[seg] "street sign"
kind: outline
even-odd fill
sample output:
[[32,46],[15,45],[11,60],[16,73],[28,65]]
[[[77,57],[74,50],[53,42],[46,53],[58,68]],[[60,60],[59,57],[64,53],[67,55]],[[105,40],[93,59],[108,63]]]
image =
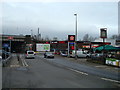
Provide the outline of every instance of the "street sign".
[[7,48],[8,46],[9,48],[9,44],[5,44],[7,43],[3,44],[3,47]]
[[103,38],[107,38],[107,28],[101,28],[100,31],[101,29],[100,37]]
[[68,41],[71,42],[75,42],[75,35],[68,35]]

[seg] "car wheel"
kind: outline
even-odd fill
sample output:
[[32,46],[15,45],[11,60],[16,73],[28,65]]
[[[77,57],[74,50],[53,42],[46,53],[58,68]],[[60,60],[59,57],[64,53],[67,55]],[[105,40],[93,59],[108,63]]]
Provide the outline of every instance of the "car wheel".
[[86,58],[89,58],[89,56],[86,56]]

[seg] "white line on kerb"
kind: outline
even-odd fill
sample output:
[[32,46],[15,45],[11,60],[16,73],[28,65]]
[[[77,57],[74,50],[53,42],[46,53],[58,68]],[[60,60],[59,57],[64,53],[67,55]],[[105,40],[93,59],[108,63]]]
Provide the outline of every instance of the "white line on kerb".
[[120,81],[110,79],[106,78],[100,78],[107,81],[109,81],[119,83],[120,83]]
[[70,70],[81,74],[88,75],[87,73],[81,72],[77,70],[71,69]]
[[23,66],[25,66],[24,61],[23,63],[23,59],[22,62]]
[[25,66],[29,66],[28,65],[24,59],[24,62]]

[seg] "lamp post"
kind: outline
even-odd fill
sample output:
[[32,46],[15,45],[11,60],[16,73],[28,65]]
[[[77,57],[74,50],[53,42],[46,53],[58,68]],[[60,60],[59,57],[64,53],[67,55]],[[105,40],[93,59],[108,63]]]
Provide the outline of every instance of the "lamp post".
[[31,37],[33,37],[33,30],[31,28]]
[[73,14],[76,16],[75,25],[75,59],[77,59],[77,14]]

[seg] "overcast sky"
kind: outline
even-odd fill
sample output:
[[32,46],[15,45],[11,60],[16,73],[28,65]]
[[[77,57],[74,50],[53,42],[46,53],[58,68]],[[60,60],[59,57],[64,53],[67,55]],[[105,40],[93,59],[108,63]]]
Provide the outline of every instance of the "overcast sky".
[[78,39],[82,39],[82,37],[86,34],[88,34],[94,37],[99,37],[100,33],[100,28],[104,28],[104,27],[108,29],[108,36],[110,36],[114,34],[118,34],[118,3],[116,2],[12,2],[4,2],[2,5],[3,14],[2,18],[3,30],[4,34],[31,34],[31,29],[33,30],[33,34],[37,34],[37,29],[39,26],[42,37],[51,37],[49,38],[57,37],[62,40],[67,38],[67,35],[76,33],[75,32],[75,18],[74,13],[77,13],[78,15]]

